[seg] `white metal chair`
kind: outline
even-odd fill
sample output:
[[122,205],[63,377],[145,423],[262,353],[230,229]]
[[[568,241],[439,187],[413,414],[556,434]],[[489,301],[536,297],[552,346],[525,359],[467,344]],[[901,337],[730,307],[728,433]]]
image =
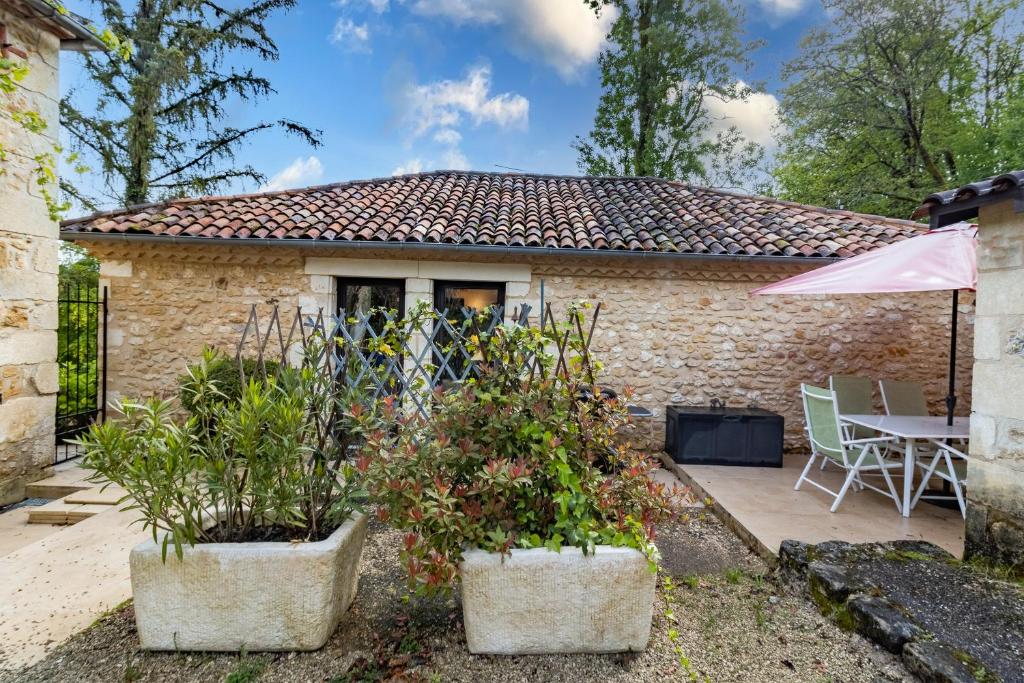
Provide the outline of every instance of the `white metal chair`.
[[[912,508],[922,498],[928,500],[957,500],[961,512],[965,517],[965,505],[963,495],[963,488],[966,484],[966,469],[967,455],[958,449],[938,441],[918,442],[916,449],[915,465],[922,471],[922,481],[912,502]],[[929,412],[923,386],[916,382],[892,380],[880,380],[879,385],[886,413],[891,415],[927,416]],[[933,475],[950,484],[955,495],[922,495]],[[962,440],[956,441],[962,448],[965,444]]]
[[[918,467],[923,470],[921,482],[911,503],[913,509],[921,499],[930,500],[956,500],[962,515],[966,520],[966,505],[964,495],[964,489],[967,484],[966,474],[968,455],[941,440],[930,440],[936,450],[928,463],[926,458],[918,457]],[[932,477],[936,477],[950,484],[954,495],[924,494]]]
[[[829,387],[835,394],[839,414],[875,414],[872,386],[872,382],[868,377],[841,375],[829,375]],[[842,428],[847,439],[864,439],[876,437],[878,433],[867,427],[849,423],[841,422]],[[885,446],[883,454],[887,458],[890,454],[892,442],[888,442]],[[824,460],[820,469],[824,470],[829,460]]]
[[[872,382],[868,377],[838,375],[829,375],[829,387],[835,396],[839,414],[871,414],[875,413],[872,391]],[[876,436],[874,431],[866,427],[844,423],[843,428],[845,433],[848,438],[864,439]]]
[[[930,415],[922,384],[916,382],[884,379],[879,381],[879,386],[885,410],[887,415],[906,416],[926,416]],[[924,442],[918,442],[916,449],[918,458],[930,458],[936,452],[934,447]]]
[[[797,491],[805,481],[835,498],[830,510],[835,513],[851,486],[855,483],[862,487],[871,489],[892,499],[899,510],[900,500],[888,470],[902,467],[901,463],[885,461],[879,446],[892,443],[891,437],[875,437],[859,439],[850,438],[842,428],[835,392],[828,389],[802,384],[801,389],[806,425],[811,447],[811,455],[795,487]],[[830,489],[808,476],[818,456],[841,466],[847,473],[844,483],[838,492]],[[881,473],[887,485],[888,492],[865,482],[861,478],[861,473]],[[866,464],[869,458],[873,459],[875,464]],[[859,450],[854,460],[853,455]]]
[[916,382],[884,379],[879,381],[879,386],[885,410],[887,415],[928,416],[929,412],[922,384]]

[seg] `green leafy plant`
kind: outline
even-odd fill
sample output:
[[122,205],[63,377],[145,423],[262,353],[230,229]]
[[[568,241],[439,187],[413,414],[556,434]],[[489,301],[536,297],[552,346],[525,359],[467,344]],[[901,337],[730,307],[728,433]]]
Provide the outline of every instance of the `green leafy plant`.
[[237,667],[232,671],[228,675],[225,679],[225,683],[251,683],[258,680],[267,667],[267,659],[260,657],[254,658],[247,655],[247,652],[243,649],[239,654],[239,662]]
[[358,436],[353,416],[339,407],[341,396],[364,412],[361,402],[351,400],[358,387],[337,391],[333,379],[318,370],[316,359],[323,347],[307,349],[307,359],[299,368],[282,368],[262,381],[250,379],[236,402],[228,398],[210,373],[220,357],[208,349],[200,362],[189,369],[190,413],[184,422],[176,421],[173,401],[155,400],[119,404],[124,418],[93,426],[79,443],[84,450],[84,466],[95,471],[93,481],[108,481],[121,486],[166,555],[169,547],[181,558],[184,544],[262,540],[317,540],[326,537],[357,509],[364,497],[345,455]]
[[[591,398],[602,394],[593,381],[600,369],[587,350],[582,331],[582,309],[572,309],[569,322],[542,330],[513,324],[499,325],[486,334],[478,330],[469,335],[466,347],[478,371],[463,384],[433,391],[431,415],[401,410],[401,397],[387,397],[380,414],[364,420],[365,444],[356,463],[382,519],[407,532],[402,553],[411,589],[422,594],[450,588],[458,578],[457,566],[466,547],[504,553],[516,548],[575,546],[590,554],[598,544],[636,548],[645,553],[656,570],[657,553],[653,543],[655,523],[672,513],[667,490],[648,476],[654,464],[628,442],[629,413],[619,400]],[[614,474],[608,475],[596,466],[604,462]]]
[[690,659],[686,654],[680,641],[681,637],[678,627],[679,620],[675,610],[676,601],[675,592],[677,587],[670,576],[665,575],[662,579],[662,594],[665,602],[664,617],[670,624],[667,631],[668,640],[681,670],[687,680],[695,682],[700,680],[698,673],[694,668]]
[[198,366],[190,366],[187,372],[178,379],[179,399],[183,407],[190,412],[195,408],[195,400],[201,396],[198,377],[202,377],[204,381],[214,382],[225,400],[229,402],[239,402],[246,387],[242,380],[242,376],[262,382],[264,369],[268,376],[276,376],[281,365],[272,361],[260,361],[255,358],[247,357],[237,361],[212,348],[206,351],[211,359],[202,373],[197,372]]

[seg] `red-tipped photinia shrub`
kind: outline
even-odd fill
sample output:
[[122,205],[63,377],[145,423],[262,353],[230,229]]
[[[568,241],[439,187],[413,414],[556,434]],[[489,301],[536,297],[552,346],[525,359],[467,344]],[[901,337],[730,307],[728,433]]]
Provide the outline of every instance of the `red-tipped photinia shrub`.
[[[645,553],[655,568],[654,525],[671,514],[669,491],[649,477],[654,463],[629,443],[629,417],[623,401],[591,398],[602,394],[591,380],[599,370],[573,326],[554,327],[548,332],[507,324],[476,340],[475,356],[480,368],[479,377],[454,388],[432,392],[433,409],[428,419],[411,409],[405,417],[392,403],[382,412],[385,424],[365,428],[367,438],[357,463],[373,501],[380,506],[380,517],[405,532],[402,553],[411,588],[424,594],[451,587],[458,576],[457,568],[464,549],[472,548],[504,553],[516,548],[576,546],[589,553],[598,544],[632,547]],[[545,350],[559,346],[576,351],[560,364]]]

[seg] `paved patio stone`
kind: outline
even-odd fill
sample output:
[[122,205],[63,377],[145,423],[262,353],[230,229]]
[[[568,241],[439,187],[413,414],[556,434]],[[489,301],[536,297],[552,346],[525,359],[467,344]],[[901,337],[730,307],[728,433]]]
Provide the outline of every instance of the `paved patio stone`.
[[91,624],[102,614],[130,597],[129,550],[148,536],[139,525],[131,525],[138,517],[138,511],[122,511],[110,506],[107,510],[0,557],[0,606],[0,670],[25,666],[42,658],[48,650]]
[[[784,539],[792,539],[810,543],[838,540],[860,543],[899,540],[921,540],[934,543],[957,557],[962,555],[964,539],[964,524],[959,512],[924,503],[917,506],[909,518],[902,517],[891,500],[870,490],[849,492],[836,514],[828,511],[833,501],[828,495],[806,484],[799,492],[793,489],[807,457],[786,455],[783,468],[677,465],[668,461],[665,468],[672,470],[701,497],[708,496],[714,500],[713,510],[742,538],[766,559],[774,560]],[[823,472],[817,471],[811,476],[836,490],[842,485],[842,473],[833,467]],[[903,479],[896,477],[897,486]]]

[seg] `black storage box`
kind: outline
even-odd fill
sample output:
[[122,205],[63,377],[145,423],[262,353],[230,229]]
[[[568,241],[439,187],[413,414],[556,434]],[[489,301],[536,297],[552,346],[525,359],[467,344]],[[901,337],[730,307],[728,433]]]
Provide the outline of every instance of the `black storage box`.
[[735,408],[668,406],[666,410],[666,431],[665,450],[676,463],[770,467],[782,467],[784,421],[782,416],[757,408]]

